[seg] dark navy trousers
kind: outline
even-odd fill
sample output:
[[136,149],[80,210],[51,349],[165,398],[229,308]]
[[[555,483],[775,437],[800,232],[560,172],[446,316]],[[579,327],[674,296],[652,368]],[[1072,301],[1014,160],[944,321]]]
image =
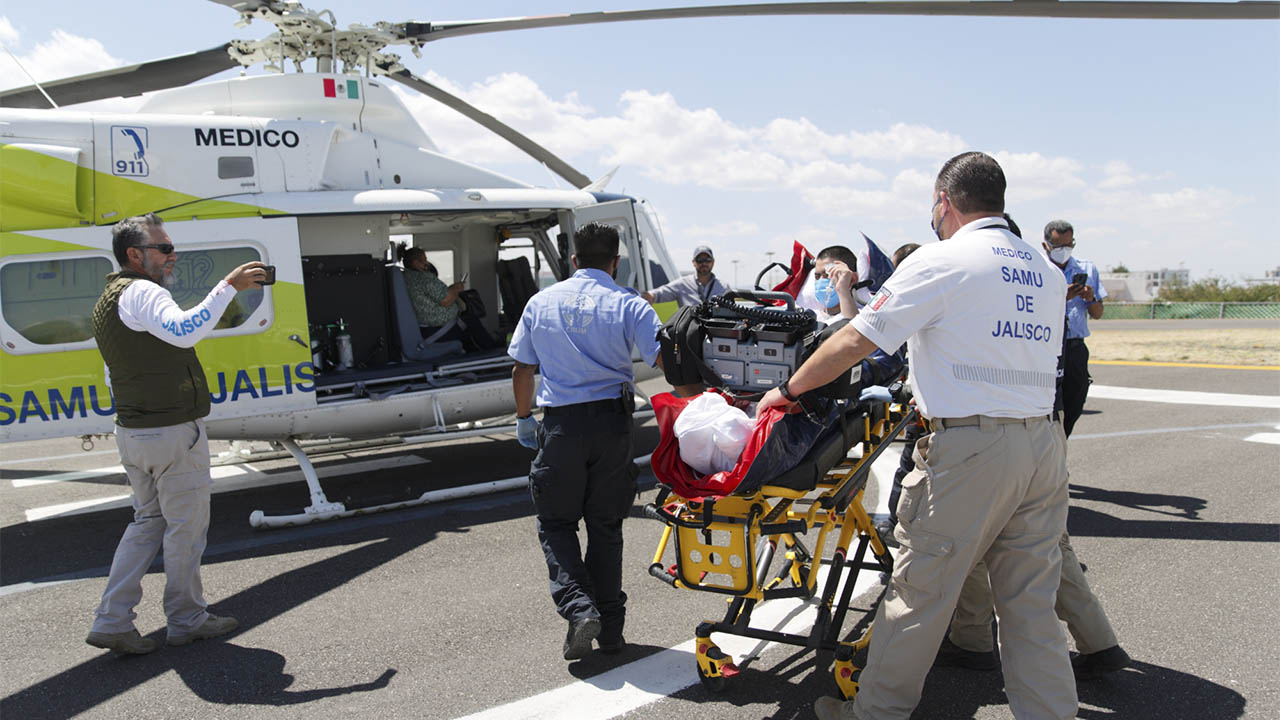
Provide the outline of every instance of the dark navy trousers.
[[[630,414],[617,410],[588,414],[553,414],[548,408],[539,431],[539,449],[530,470],[530,488],[537,515],[537,533],[546,558],[551,595],[560,615],[571,622],[597,617],[603,625],[599,640],[605,645],[622,639],[626,596],[622,589],[623,520],[629,514],[636,495],[636,471],[633,464],[632,420]],[[586,523],[587,548],[584,556],[578,537],[578,521]]]

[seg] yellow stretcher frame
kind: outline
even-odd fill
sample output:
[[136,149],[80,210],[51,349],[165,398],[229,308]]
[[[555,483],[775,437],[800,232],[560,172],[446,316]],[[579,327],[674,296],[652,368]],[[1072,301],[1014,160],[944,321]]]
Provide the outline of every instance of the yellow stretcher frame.
[[[703,500],[683,498],[664,488],[655,501],[645,506],[645,514],[666,524],[648,572],[673,587],[723,594],[732,597],[723,621],[702,621],[696,628],[697,673],[704,686],[716,693],[724,689],[728,679],[738,674],[738,667],[710,638],[716,632],[834,652],[836,684],[845,700],[854,698],[857,688],[854,654],[869,645],[872,626],[851,642],[839,638],[860,569],[891,571],[894,563],[863,504],[863,494],[872,463],[917,417],[916,411],[897,404],[875,404],[862,418],[863,426],[841,461],[808,491],[765,485],[755,493]],[[818,565],[823,562],[829,536],[838,530],[814,625],[807,636],[750,627],[751,611],[762,601],[778,598],[811,598],[817,594]],[[784,548],[782,568],[770,579],[768,574],[780,544]],[[811,553],[798,536],[817,528],[817,537]],[[676,562],[668,568],[662,561],[669,545],[674,545]],[[839,599],[835,597],[846,569],[852,572]],[[848,452],[861,443],[861,457],[848,458]],[[863,561],[869,548],[876,564]],[[849,550],[856,536],[859,542],[851,558]]]

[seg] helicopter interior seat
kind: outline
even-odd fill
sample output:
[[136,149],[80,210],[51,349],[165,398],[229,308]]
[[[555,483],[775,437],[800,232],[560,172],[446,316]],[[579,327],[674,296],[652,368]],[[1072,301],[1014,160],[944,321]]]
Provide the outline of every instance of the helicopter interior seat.
[[409,362],[431,362],[462,355],[464,351],[461,341],[453,340],[433,342],[429,339],[423,338],[409,297],[402,270],[393,264],[385,267],[391,296],[391,307],[395,345],[400,348],[401,360]]
[[515,328],[529,299],[539,290],[527,258],[520,256],[511,259],[498,261],[498,271],[499,287],[502,299],[502,310],[501,327],[509,330]]

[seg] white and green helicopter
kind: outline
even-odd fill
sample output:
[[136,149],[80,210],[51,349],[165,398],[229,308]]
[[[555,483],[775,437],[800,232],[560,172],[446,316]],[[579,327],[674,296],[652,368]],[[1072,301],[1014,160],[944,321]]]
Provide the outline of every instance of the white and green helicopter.
[[[107,226],[128,216],[156,211],[180,246],[174,299],[186,307],[196,304],[230,268],[254,259],[276,266],[277,284],[239,295],[198,350],[214,397],[207,432],[214,439],[278,441],[299,461],[313,501],[300,515],[270,518],[255,513],[255,525],[291,524],[364,512],[327,501],[299,439],[352,438],[438,432],[513,412],[509,359],[501,353],[468,355],[422,342],[391,249],[395,241],[422,247],[447,280],[466,278],[486,308],[486,329],[502,335],[541,283],[568,276],[574,228],[593,221],[616,225],[623,240],[618,282],[642,292],[677,276],[655,213],[642,200],[603,192],[611,173],[596,181],[502,122],[413,74],[386,46],[407,45],[416,56],[426,42],[479,33],[620,21],[742,15],[843,14],[1229,19],[1280,18],[1278,2],[1061,2],[1057,0],[781,3],[677,8],[468,21],[380,23],[339,29],[333,16],[284,0],[213,0],[238,12],[242,24],[258,18],[274,25],[277,31],[258,41],[239,40],[187,55],[0,92],[0,442],[107,433],[112,429],[113,404],[88,319],[108,273],[117,269]],[[565,179],[574,189],[538,188],[443,154],[387,85],[399,82],[449,106],[506,139]],[[136,114],[63,111],[59,106],[153,92]],[[281,69],[291,60],[299,71],[190,84],[221,71],[263,63]]]

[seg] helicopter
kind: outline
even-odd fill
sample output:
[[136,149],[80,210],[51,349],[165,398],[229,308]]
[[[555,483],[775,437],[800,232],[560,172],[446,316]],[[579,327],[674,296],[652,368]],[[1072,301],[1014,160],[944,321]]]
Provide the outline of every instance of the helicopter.
[[[466,355],[422,344],[405,322],[400,273],[390,249],[397,240],[423,248],[449,278],[466,277],[487,308],[486,330],[504,335],[539,282],[568,276],[574,227],[602,221],[619,228],[622,243],[618,283],[642,293],[677,276],[656,212],[643,200],[604,192],[611,174],[594,180],[520,132],[414,73],[387,47],[404,46],[417,56],[427,43],[467,35],[596,23],[741,15],[876,14],[1042,17],[1273,19],[1280,13],[1276,2],[844,2],[731,5],[445,22],[383,22],[339,28],[333,14],[282,0],[212,0],[237,12],[240,25],[263,20],[276,30],[261,40],[235,40],[191,54],[0,92],[0,405],[0,443],[110,432],[114,410],[87,318],[107,274],[117,269],[105,226],[138,213],[157,212],[180,244],[175,300],[193,306],[228,269],[252,259],[277,267],[277,284],[240,294],[199,350],[214,401],[207,428],[211,439],[278,441],[303,467],[313,502],[299,515],[256,519],[266,525],[323,520],[355,512],[327,500],[298,440],[320,437],[365,437],[448,429],[511,413],[510,359],[499,353]],[[440,102],[502,137],[566,181],[573,189],[540,188],[443,154],[389,87],[393,81]],[[67,111],[59,106],[153,92],[135,114]],[[225,70],[261,64],[280,71],[291,62],[297,71],[191,84]]]

